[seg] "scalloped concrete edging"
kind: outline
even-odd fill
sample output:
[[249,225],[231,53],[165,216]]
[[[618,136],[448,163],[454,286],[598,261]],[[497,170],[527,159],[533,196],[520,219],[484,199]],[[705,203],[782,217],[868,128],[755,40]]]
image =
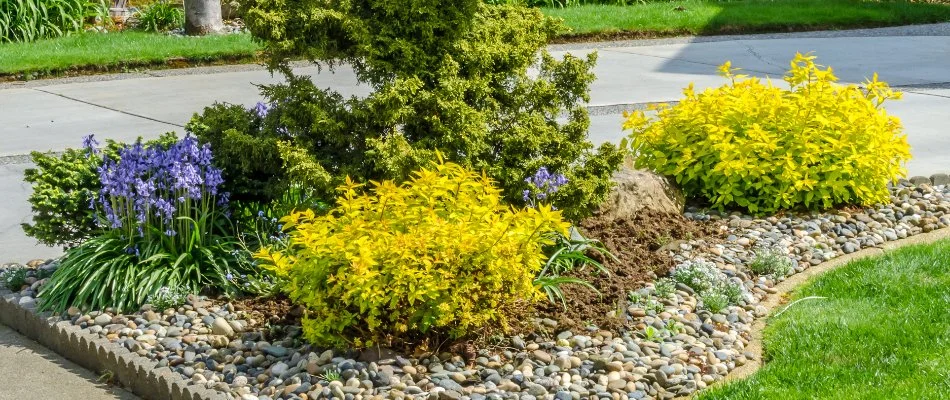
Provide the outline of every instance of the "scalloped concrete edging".
[[114,381],[120,386],[145,399],[152,400],[225,400],[229,398],[218,391],[195,385],[167,367],[156,368],[157,362],[131,352],[123,346],[85,331],[67,321],[62,321],[57,317],[50,317],[48,313],[38,314],[31,309],[18,306],[12,296],[6,295],[0,301],[0,322],[83,367],[98,373],[108,371],[112,373]]
[[[857,260],[879,256],[906,246],[921,244],[930,244],[950,237],[950,227],[936,230],[893,241],[885,242],[877,247],[863,249],[853,253],[840,256],[809,268],[800,273],[794,275],[774,286],[776,292],[763,299],[759,304],[766,307],[771,315],[754,321],[751,330],[752,337],[745,351],[753,353],[755,357],[745,364],[734,369],[720,381],[709,387],[714,387],[734,380],[746,378],[758,371],[762,366],[763,346],[763,332],[772,315],[784,303],[787,296],[806,282],[815,277]],[[705,391],[697,391],[689,398],[693,398]]]

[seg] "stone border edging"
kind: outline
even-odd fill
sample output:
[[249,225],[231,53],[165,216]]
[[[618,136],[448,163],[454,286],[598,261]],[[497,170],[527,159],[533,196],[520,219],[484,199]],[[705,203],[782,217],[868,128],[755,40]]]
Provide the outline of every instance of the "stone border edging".
[[812,278],[843,266],[855,261],[883,255],[906,246],[922,244],[930,244],[950,237],[950,227],[936,230],[893,241],[884,242],[878,247],[866,248],[853,253],[843,255],[814,266],[808,268],[801,272],[791,276],[773,287],[776,291],[760,301],[759,305],[766,307],[769,311],[769,315],[755,320],[752,325],[751,330],[752,337],[745,351],[752,353],[756,356],[743,365],[737,367],[731,371],[721,380],[703,390],[694,392],[689,398],[694,398],[710,388],[718,386],[731,381],[749,377],[762,367],[763,346],[763,333],[768,321],[779,307],[784,304],[783,299]]
[[6,295],[0,301],[0,322],[81,366],[95,372],[110,371],[118,385],[145,399],[153,400],[227,400],[226,396],[215,390],[195,385],[167,367],[156,368],[157,362],[131,352],[124,347],[74,325],[57,317],[50,317],[48,313],[38,314],[29,308],[22,307],[12,301],[11,297]]

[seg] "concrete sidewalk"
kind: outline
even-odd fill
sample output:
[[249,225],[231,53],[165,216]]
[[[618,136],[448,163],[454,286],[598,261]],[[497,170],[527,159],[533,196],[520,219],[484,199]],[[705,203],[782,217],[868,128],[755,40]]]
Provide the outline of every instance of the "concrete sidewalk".
[[134,400],[139,398],[124,390],[111,387],[97,382],[97,377],[91,372],[63,358],[37,343],[0,324],[0,400],[66,399],[101,400]]
[[[905,100],[889,103],[887,111],[902,118],[915,156],[908,166],[911,175],[927,175],[950,171],[950,24],[933,25],[850,31],[800,33],[718,38],[712,37],[551,46],[555,54],[598,52],[597,81],[592,85],[590,138],[595,142],[616,141],[625,135],[620,129],[621,111],[680,98],[681,89],[693,81],[698,89],[724,84],[715,67],[728,59],[747,73],[779,81],[794,53],[813,51],[820,63],[833,66],[843,82],[860,83],[877,71],[882,79],[905,90]],[[80,137],[94,132],[98,137],[131,140],[138,136],[153,137],[165,131],[181,131],[193,114],[216,100],[250,106],[261,99],[256,85],[280,81],[258,66],[231,66],[159,71],[0,85],[0,189],[7,195],[0,211],[0,261],[18,261],[55,256],[60,251],[37,246],[22,234],[18,224],[29,220],[28,187],[20,181],[31,150],[59,150],[80,145]],[[346,95],[366,95],[370,89],[357,83],[353,71],[344,66],[332,72],[303,65],[296,71],[311,75],[319,86],[331,87]]]

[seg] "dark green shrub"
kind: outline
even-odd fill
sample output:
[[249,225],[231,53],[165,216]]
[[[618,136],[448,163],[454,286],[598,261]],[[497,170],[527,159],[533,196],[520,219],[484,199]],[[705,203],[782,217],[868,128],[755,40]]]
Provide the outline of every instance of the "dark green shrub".
[[253,112],[238,105],[224,104],[215,104],[204,109],[203,114],[197,114],[185,128],[204,142],[209,143],[215,150],[215,163],[223,168],[225,176],[224,188],[232,194],[232,201],[255,201],[265,203],[277,198],[289,188],[289,183],[282,174],[282,162],[278,153],[277,142],[279,137],[275,129],[263,129],[262,119]]
[[[330,198],[345,175],[361,181],[386,179],[405,180],[411,171],[436,159],[438,151],[449,161],[489,174],[501,186],[506,202],[523,205],[522,192],[530,187],[525,180],[541,167],[567,177],[569,183],[549,200],[571,219],[585,215],[605,198],[610,188],[610,176],[621,162],[622,153],[610,143],[595,150],[586,137],[589,120],[582,103],[587,101],[595,55],[554,59],[543,48],[559,26],[536,10],[518,7],[485,5],[479,0],[445,1],[367,0],[328,3],[261,0],[249,2],[245,18],[249,29],[263,43],[271,67],[286,74],[288,83],[262,87],[266,101],[253,111],[225,105],[211,106],[189,124],[188,130],[213,145],[235,199],[270,201],[295,183],[314,188],[317,197]],[[364,98],[345,98],[337,92],[318,88],[306,77],[294,76],[285,61],[301,55],[312,61],[325,64],[347,63],[353,66],[360,81],[371,85],[376,91]],[[528,75],[531,67],[537,67],[538,75]]]

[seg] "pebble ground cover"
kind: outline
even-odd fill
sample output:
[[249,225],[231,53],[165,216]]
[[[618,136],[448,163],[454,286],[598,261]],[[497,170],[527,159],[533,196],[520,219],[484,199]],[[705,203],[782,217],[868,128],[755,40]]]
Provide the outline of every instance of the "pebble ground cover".
[[[46,244],[67,246],[64,257],[3,266],[3,299],[36,311],[47,311],[175,372],[191,382],[243,400],[428,398],[447,399],[667,399],[697,393],[757,356],[746,351],[753,321],[770,313],[761,303],[782,279],[838,256],[950,225],[950,176],[939,174],[913,182],[901,179],[910,152],[899,121],[881,106],[901,96],[875,75],[862,85],[839,85],[831,69],[817,64],[815,55],[795,54],[784,90],[742,75],[727,62],[719,68],[726,85],[699,93],[688,87],[681,102],[660,108],[654,118],[638,112],[624,115],[628,139],[595,147],[587,139],[587,96],[596,56],[552,58],[544,48],[559,26],[535,9],[468,0],[420,5],[412,0],[366,0],[373,4],[259,3],[248,14],[247,27],[263,47],[268,63],[287,82],[260,87],[264,99],[253,107],[215,103],[195,115],[183,135],[125,144],[86,136],[81,147],[58,154],[33,153],[36,168],[27,171],[34,216],[24,231]],[[374,93],[350,99],[294,74],[287,62],[301,54],[317,64],[348,62]],[[627,159],[660,187],[648,196],[670,196],[663,210],[620,213],[619,199],[641,193],[619,193],[614,181]],[[327,16],[294,24],[280,23],[302,15]]]
[[[170,367],[192,381],[244,399],[343,398],[468,398],[472,399],[543,398],[668,398],[690,394],[723,378],[729,371],[752,357],[744,352],[752,322],[769,314],[758,303],[783,276],[756,275],[747,268],[764,248],[788,249],[792,274],[842,254],[950,225],[950,188],[904,184],[894,188],[889,206],[840,213],[760,218],[691,211],[686,216],[721,233],[707,238],[676,241],[667,251],[680,269],[704,260],[713,266],[709,280],[720,276],[743,285],[741,304],[713,312],[702,308],[703,299],[695,289],[679,281],[669,293],[648,282],[602,318],[616,321],[617,329],[606,330],[595,326],[566,328],[553,318],[532,318],[530,333],[494,338],[492,343],[467,354],[464,348],[431,353],[424,357],[395,353],[371,356],[358,352],[315,347],[300,339],[299,312],[284,300],[263,304],[193,299],[181,307],[124,314],[70,310],[67,317],[77,325]],[[868,393],[867,380],[890,379],[894,386],[884,390],[923,390],[912,382],[930,382],[928,395],[943,396],[938,384],[944,378],[935,362],[943,353],[928,351],[945,339],[945,242],[858,263],[835,272],[802,290],[797,296],[824,296],[830,299],[799,303],[768,329],[767,351],[771,361],[757,378],[713,392],[712,398],[758,398],[762,393],[797,397],[787,379],[814,379],[813,393],[818,396],[847,388],[857,394]],[[44,281],[33,274],[55,268],[55,262],[24,273],[25,290],[3,296],[27,307],[35,305],[34,295]],[[819,358],[825,367],[814,370]]]
[[942,399],[950,397],[950,378],[944,366],[950,351],[950,263],[950,240],[933,244],[909,247],[876,258],[857,261],[815,279],[796,291],[791,301],[812,298],[793,305],[786,312],[770,321],[765,333],[764,345],[768,360],[764,368],[750,378],[716,388],[702,394],[698,399],[756,399],[847,398],[887,398]]

